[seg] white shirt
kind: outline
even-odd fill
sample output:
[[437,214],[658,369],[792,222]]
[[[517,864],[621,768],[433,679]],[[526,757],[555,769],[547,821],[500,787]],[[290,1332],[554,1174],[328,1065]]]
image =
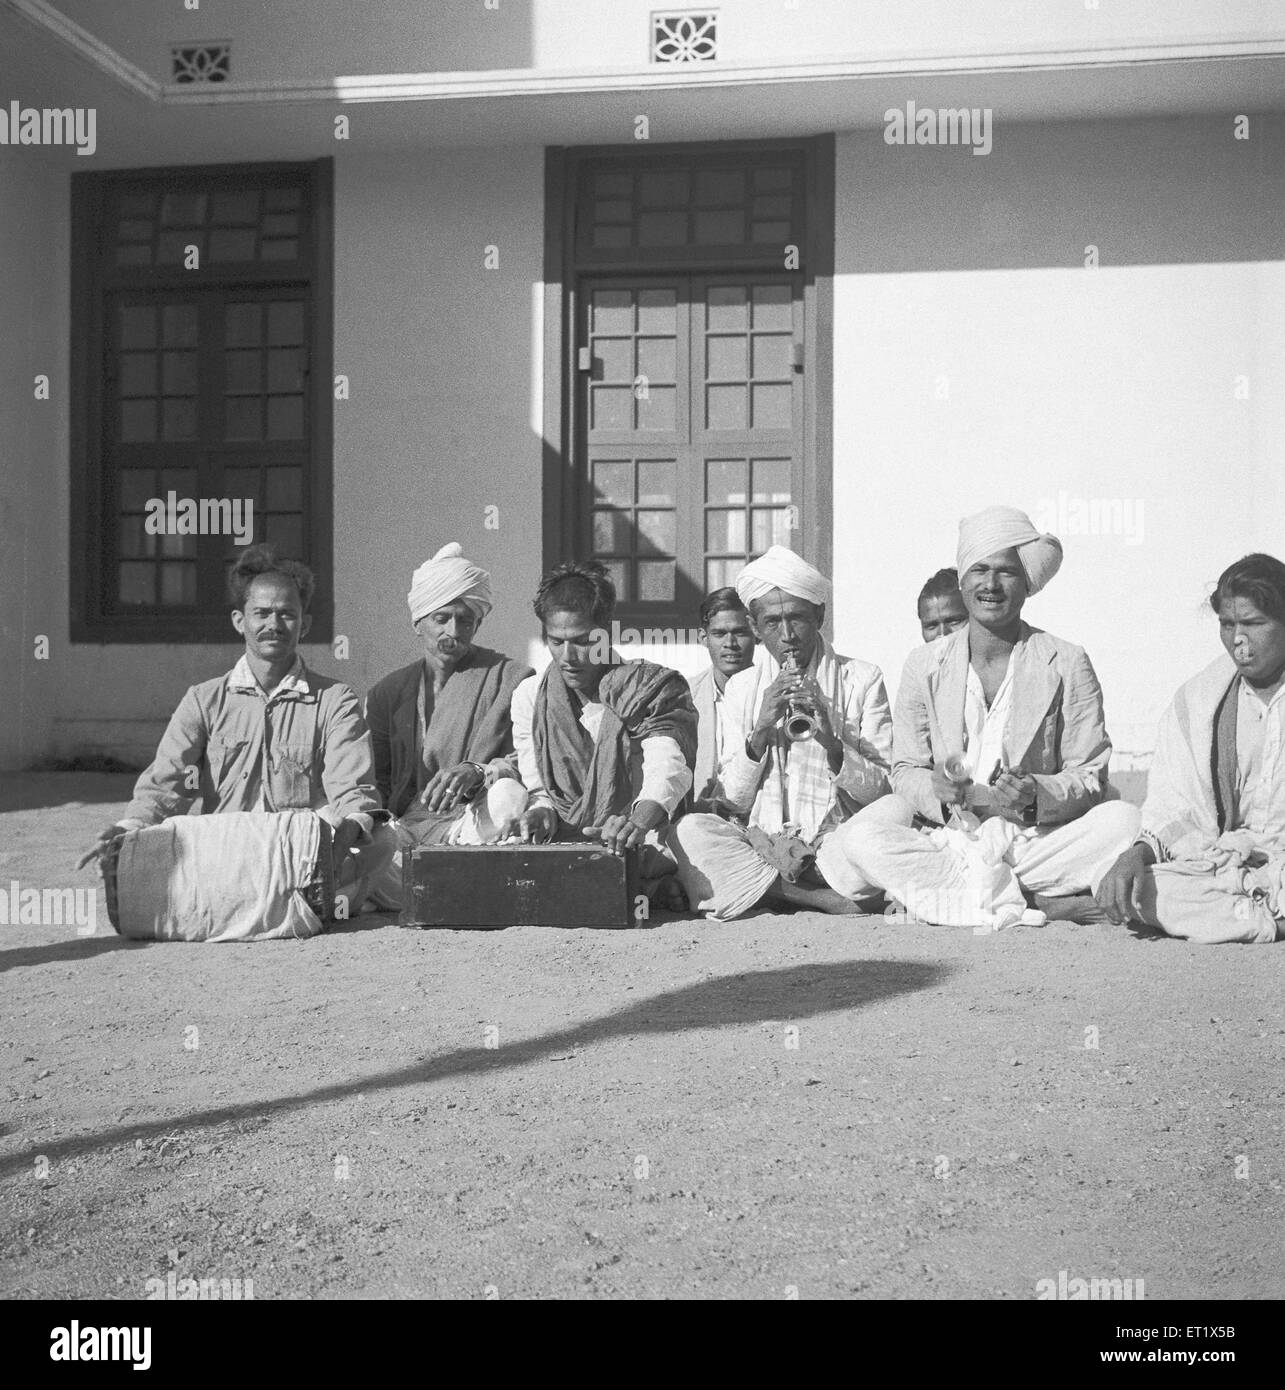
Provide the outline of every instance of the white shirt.
[[1237,805],[1233,828],[1244,828],[1270,838],[1285,836],[1285,803],[1280,793],[1285,786],[1285,767],[1282,763],[1282,754],[1285,749],[1285,686],[1266,702],[1241,678],[1237,716]]
[[[656,735],[643,740],[631,739],[629,768],[633,798],[631,809],[644,799],[656,802],[671,816],[692,784],[692,774],[677,742],[666,735]],[[529,807],[552,807],[542,780],[534,750],[532,727],[535,702],[542,675],[538,674],[525,679],[515,689],[511,706],[514,740],[520,778],[530,794]],[[606,707],[598,701],[586,701],[578,721],[596,742]]]
[[969,793],[969,809],[983,819],[993,812],[989,789],[996,766],[1005,767],[1004,740],[1011,712],[1013,695],[1013,664],[1011,660],[993,701],[988,710],[981,680],[970,662],[968,669],[964,708],[965,742],[964,757],[975,785]]

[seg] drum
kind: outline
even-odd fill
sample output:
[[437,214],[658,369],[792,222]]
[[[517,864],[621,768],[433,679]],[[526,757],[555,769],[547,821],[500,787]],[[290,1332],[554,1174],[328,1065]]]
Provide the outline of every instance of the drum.
[[109,919],[119,935],[141,939],[197,941],[231,941],[316,936],[334,916],[335,887],[331,825],[310,809],[281,812],[251,812],[172,817],[158,825],[126,833],[111,845],[101,860]]

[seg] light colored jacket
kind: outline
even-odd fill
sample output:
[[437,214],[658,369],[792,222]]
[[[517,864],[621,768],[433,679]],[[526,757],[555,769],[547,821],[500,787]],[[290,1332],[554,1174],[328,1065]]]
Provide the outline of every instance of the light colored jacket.
[[[1040,826],[1070,822],[1104,799],[1111,743],[1105,727],[1101,687],[1084,649],[1024,623],[1011,656],[1013,683],[1011,712],[1002,743],[1006,766],[1016,774],[1033,776],[1037,789],[1036,816]],[[970,630],[966,626],[947,637],[914,649],[903,670],[895,707],[892,787],[928,821],[942,823],[942,808],[931,787],[932,767],[952,754],[963,752]]]
[[371,744],[356,695],[347,685],[309,671],[301,660],[269,697],[259,688],[244,656],[229,674],[190,687],[170,720],[154,760],[139,779],[122,824],[137,829],[186,812],[198,800],[204,813],[331,808],[339,817],[368,816],[382,807],[374,785]]

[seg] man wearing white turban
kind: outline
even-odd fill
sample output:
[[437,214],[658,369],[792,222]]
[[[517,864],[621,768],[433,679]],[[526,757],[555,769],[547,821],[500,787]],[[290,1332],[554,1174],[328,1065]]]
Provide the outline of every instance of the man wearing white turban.
[[993,925],[986,903],[978,901],[974,839],[982,821],[1001,817],[1010,827],[990,827],[985,843],[1008,840],[1002,859],[1038,906],[1059,917],[1094,913],[1087,897],[1138,832],[1139,810],[1111,796],[1106,778],[1111,744],[1105,728],[1101,688],[1084,650],[1029,625],[1020,617],[1026,598],[1047,585],[1062,563],[1058,538],[1038,532],[1023,512],[998,505],[961,520],[957,555],[960,589],[969,618],[966,628],[913,651],[902,673],[894,721],[893,795],[872,814],[856,817],[834,837],[831,849],[859,879],[884,890],[922,919],[950,925]]
[[[821,853],[834,826],[886,793],[892,746],[890,713],[882,675],[875,665],[836,654],[820,631],[831,587],[818,570],[784,547],[775,546],[743,569],[735,585],[760,643],[753,666],[730,677],[724,689],[725,754],[718,775],[723,787],[722,802],[739,820],[699,813],[682,817],[672,828],[670,842],[679,864],[679,876],[691,906],[720,921],[740,916],[764,900],[837,913],[857,912],[852,889],[859,881],[839,858],[835,877],[823,866]],[[792,711],[810,714],[816,728],[812,736],[793,741],[782,726]]]
[[[487,842],[500,837],[526,804],[514,761],[510,706],[514,689],[532,672],[500,653],[474,644],[474,636],[493,603],[489,573],[463,557],[461,545],[451,542],[415,571],[407,598],[411,624],[424,645],[421,658],[384,678],[367,693],[366,712],[373,749],[376,786],[394,820],[402,851],[373,889],[381,907],[401,906],[401,854],[424,844]],[[522,804],[511,804],[516,791]]]

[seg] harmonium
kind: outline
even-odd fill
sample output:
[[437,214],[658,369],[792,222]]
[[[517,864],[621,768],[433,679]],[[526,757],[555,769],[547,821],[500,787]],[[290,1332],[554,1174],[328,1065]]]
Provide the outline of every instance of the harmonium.
[[425,846],[403,854],[403,908],[398,921],[402,927],[495,929],[515,925],[566,927],[630,928],[637,924],[637,898],[642,894],[636,849],[617,856],[602,845],[567,843],[537,844],[513,843],[501,846]]

